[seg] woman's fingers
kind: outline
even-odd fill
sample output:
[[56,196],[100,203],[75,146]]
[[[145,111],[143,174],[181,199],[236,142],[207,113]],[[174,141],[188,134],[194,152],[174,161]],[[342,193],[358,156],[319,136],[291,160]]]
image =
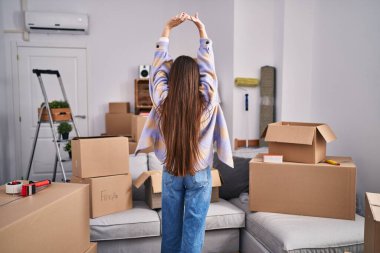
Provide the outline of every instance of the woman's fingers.
[[187,20],[192,20],[192,16],[191,16],[185,12],[181,12],[176,15],[177,16],[172,17],[168,23],[168,26],[172,28],[173,28],[179,25]]
[[182,13],[181,14],[181,20],[184,21],[189,19],[190,15],[184,12]]
[[173,28],[179,25],[185,21],[185,20],[189,19],[189,15],[187,13],[183,12],[182,12],[180,13],[179,13],[169,21],[168,25],[172,28]]
[[193,16],[190,16],[190,20],[193,21],[193,22],[197,27],[199,30],[204,30],[204,25],[200,19],[199,20],[199,15],[197,11]]
[[193,15],[195,16],[190,16],[190,19],[195,23],[200,23],[198,12],[197,12]]

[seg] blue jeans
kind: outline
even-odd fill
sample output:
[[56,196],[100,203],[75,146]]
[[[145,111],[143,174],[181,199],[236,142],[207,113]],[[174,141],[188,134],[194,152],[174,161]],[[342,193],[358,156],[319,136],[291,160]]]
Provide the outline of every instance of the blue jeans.
[[161,253],[200,253],[202,250],[205,232],[205,222],[210,202],[212,186],[210,167],[207,167],[206,169],[196,172],[194,176],[189,175],[183,176],[175,176],[169,173],[164,168],[162,182],[162,234]]

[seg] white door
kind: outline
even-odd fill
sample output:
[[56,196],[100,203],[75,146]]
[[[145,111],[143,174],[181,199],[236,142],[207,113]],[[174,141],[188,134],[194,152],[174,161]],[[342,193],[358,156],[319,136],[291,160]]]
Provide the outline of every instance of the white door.
[[[20,113],[22,175],[25,179],[26,176],[38,119],[37,109],[44,100],[38,79],[36,75],[32,73],[32,69],[43,69],[58,70],[61,76],[63,83],[79,134],[82,136],[88,136],[87,99],[86,49],[82,48],[66,48],[38,47],[18,46],[17,50],[18,56],[18,66]],[[30,180],[51,179],[53,174],[56,151],[53,141],[52,134],[49,124],[43,123],[41,126],[34,156],[32,169],[30,176]],[[45,75],[41,75],[46,90],[49,101],[56,100],[63,100],[63,96],[56,75]],[[71,173],[71,161],[63,162],[66,176],[70,177]],[[65,144],[61,144],[61,148],[62,159],[68,160],[68,153],[62,150]],[[60,166],[58,164],[57,169],[57,181],[61,181],[62,175]],[[70,138],[75,136],[74,128],[70,134]],[[54,127],[57,134],[56,128],[58,124]]]

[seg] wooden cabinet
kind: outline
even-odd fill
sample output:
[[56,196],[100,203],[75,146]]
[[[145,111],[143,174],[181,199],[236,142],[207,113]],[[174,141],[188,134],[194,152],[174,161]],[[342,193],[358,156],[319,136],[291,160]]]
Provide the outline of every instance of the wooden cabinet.
[[141,112],[149,112],[151,109],[153,105],[150,97],[149,90],[149,79],[135,79],[135,113],[136,115],[140,113]]

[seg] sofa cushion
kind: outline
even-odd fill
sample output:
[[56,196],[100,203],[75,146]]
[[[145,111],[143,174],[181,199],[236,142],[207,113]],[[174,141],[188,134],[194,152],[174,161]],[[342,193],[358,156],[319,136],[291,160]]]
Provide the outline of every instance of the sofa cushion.
[[242,203],[239,198],[236,198],[229,201],[246,212],[246,230],[267,248],[271,253],[296,252],[344,252],[349,249],[357,249],[359,253],[363,246],[364,238],[364,218],[356,214],[355,221],[347,220],[324,218],[273,213],[261,212],[248,212],[248,202]]
[[216,153],[214,153],[213,167],[219,170],[219,172],[223,180],[223,184],[220,188],[220,197],[227,200],[238,197],[240,193],[244,192],[248,192],[249,188],[249,164],[250,158],[233,157],[234,164],[234,168],[230,167],[219,160]]
[[148,166],[149,170],[162,170],[163,168],[163,166],[161,162],[159,161],[154,152],[150,152],[148,155]]
[[220,201],[211,203],[207,214],[206,221],[206,230],[220,229],[233,228],[239,228],[245,226],[245,213],[241,210],[227,201],[220,198]]
[[90,229],[91,241],[113,240],[122,239],[139,238],[143,237],[160,236],[160,220],[156,211],[152,210],[142,201],[133,201],[133,208],[125,211],[111,214],[93,219],[90,219]]
[[[244,227],[245,221],[245,213],[237,207],[227,201],[221,198],[220,201],[211,203],[207,214],[206,221],[206,230],[224,229],[233,228],[237,228]],[[159,214],[161,220],[162,218],[162,212],[160,209]]]
[[[145,153],[140,153],[136,156],[132,153],[129,157],[129,169],[133,180],[137,179],[140,175],[143,172],[148,170],[148,161],[147,154]],[[138,189],[133,186],[132,191],[133,196],[133,200],[136,200],[141,201],[145,199],[145,186],[143,185]]]

